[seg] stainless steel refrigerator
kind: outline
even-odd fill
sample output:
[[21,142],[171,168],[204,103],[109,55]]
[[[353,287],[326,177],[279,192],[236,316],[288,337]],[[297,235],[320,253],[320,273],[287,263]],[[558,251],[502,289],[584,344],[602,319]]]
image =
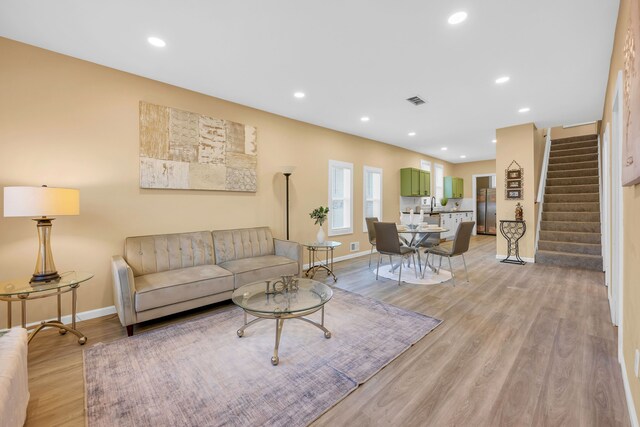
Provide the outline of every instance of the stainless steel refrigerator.
[[492,188],[488,188],[484,189],[478,189],[477,194],[477,226],[476,230],[477,234],[483,234],[496,235],[496,189]]

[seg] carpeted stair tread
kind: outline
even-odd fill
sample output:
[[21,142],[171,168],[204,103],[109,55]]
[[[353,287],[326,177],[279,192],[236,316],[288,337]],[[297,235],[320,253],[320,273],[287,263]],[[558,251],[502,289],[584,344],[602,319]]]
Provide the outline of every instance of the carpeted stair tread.
[[599,202],[599,193],[565,193],[561,194],[545,194],[544,199],[544,203],[571,203],[575,202],[579,203],[592,202]]
[[599,212],[545,212],[543,207],[542,220],[545,221],[573,221],[580,220],[580,222],[600,222],[600,217]]
[[597,271],[602,271],[602,256],[582,254],[568,254],[560,252],[552,251],[538,250],[535,257],[536,263],[567,267],[579,268]]
[[593,154],[598,155],[598,148],[596,144],[595,146],[574,148],[568,149],[555,150],[550,152],[550,158],[556,158],[569,156],[580,155]]
[[550,241],[565,242],[582,243],[601,244],[601,233],[597,232],[580,232],[574,231],[542,230],[541,228],[539,237],[540,241]]
[[596,160],[575,162],[565,163],[556,163],[548,165],[548,171],[560,171],[576,169],[598,169],[598,162],[596,158]]
[[545,203],[543,206],[543,212],[571,212],[575,213],[594,212],[599,212],[599,202],[552,202],[550,203]]
[[596,174],[595,176],[572,177],[564,178],[547,178],[546,182],[546,186],[559,186],[576,185],[599,184],[599,178]]
[[541,231],[566,232],[582,232],[599,233],[601,229],[601,225],[599,221],[547,221],[543,220],[540,227]]
[[570,163],[578,163],[590,161],[594,161],[597,162],[598,158],[598,153],[594,154],[588,153],[590,154],[568,155],[569,156],[551,157],[549,159],[549,165],[563,164]]
[[590,184],[586,185],[576,185],[554,186],[545,186],[545,194],[564,194],[587,193],[592,193],[599,192],[599,184]]
[[579,254],[600,255],[602,252],[601,244],[584,243],[576,242],[568,242],[540,240],[538,244],[539,251],[540,250]]
[[561,145],[561,144],[577,142],[590,141],[597,141],[598,137],[596,134],[589,134],[591,135],[586,135],[571,137],[555,139],[551,140],[552,144],[556,144]]
[[568,143],[554,144],[552,143],[550,151],[552,153],[558,151],[576,149],[580,148],[584,148],[597,147],[598,145],[597,140],[592,140],[590,141],[583,141]]
[[560,178],[579,177],[594,176],[598,176],[598,168],[585,168],[583,169],[557,170],[558,171],[548,171],[547,179]]

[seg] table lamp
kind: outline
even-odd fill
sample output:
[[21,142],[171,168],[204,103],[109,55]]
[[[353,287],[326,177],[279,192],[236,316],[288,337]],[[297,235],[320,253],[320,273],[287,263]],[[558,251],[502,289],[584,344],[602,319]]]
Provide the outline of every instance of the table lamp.
[[4,187],[4,217],[32,217],[37,223],[39,242],[39,249],[34,273],[30,282],[33,283],[54,281],[60,278],[54,263],[50,244],[53,216],[66,215],[79,215],[79,189],[51,188],[44,185],[40,187]]

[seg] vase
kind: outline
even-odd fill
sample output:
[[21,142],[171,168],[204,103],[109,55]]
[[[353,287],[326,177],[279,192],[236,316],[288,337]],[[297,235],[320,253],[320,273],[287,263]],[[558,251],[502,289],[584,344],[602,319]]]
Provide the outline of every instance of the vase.
[[316,237],[317,243],[324,243],[325,239],[325,233],[322,226],[320,226]]

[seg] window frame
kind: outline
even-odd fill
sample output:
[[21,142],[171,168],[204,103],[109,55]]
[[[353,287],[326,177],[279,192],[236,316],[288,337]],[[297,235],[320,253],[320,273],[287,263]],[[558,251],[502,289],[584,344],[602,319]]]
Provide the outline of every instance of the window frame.
[[[336,236],[340,235],[353,234],[354,205],[353,201],[354,167],[353,163],[334,160],[329,160],[328,167],[328,203],[329,211],[327,219],[328,220],[327,235],[330,236]],[[332,227],[333,211],[333,199],[332,195],[333,183],[333,168],[346,169],[350,170],[349,202],[350,216],[350,222],[349,227],[335,228]]]
[[[367,226],[365,218],[367,217],[366,209],[367,199],[366,195],[367,193],[367,173],[380,174],[380,189],[379,210],[379,220],[382,221],[383,215],[383,170],[384,169],[365,165],[363,167],[363,191],[362,195],[363,205],[363,232],[367,233]],[[375,202],[375,198],[373,201]]]
[[[440,207],[440,201],[444,196],[444,167],[442,164],[434,163],[434,193],[436,200],[436,205]],[[438,184],[437,168],[441,170],[441,182]],[[440,188],[440,193],[437,192]]]

